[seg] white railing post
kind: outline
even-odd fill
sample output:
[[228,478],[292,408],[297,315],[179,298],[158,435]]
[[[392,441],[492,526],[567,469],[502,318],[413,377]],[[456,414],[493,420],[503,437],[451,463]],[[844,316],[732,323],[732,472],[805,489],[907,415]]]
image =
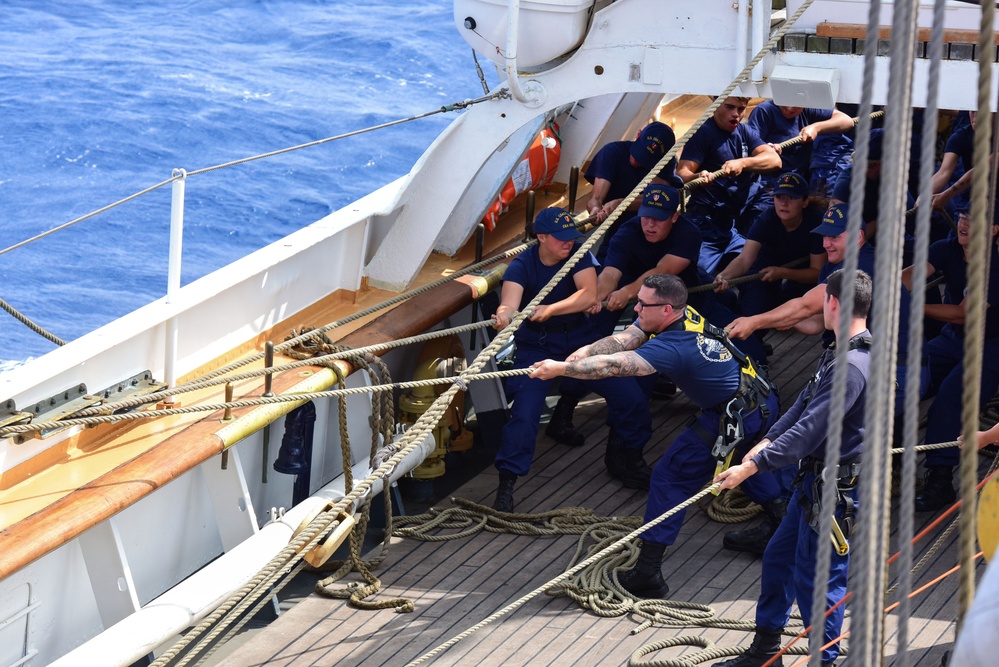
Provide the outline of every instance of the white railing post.
[[[175,169],[172,174],[175,179],[172,186],[171,217],[166,302],[168,306],[174,303],[180,288],[181,275],[185,193],[187,172],[183,169]],[[177,375],[176,366],[179,338],[179,329],[177,317],[170,317],[166,324],[166,337],[164,375],[168,387],[176,387]],[[173,403],[175,397],[171,396],[163,400],[164,403]]]

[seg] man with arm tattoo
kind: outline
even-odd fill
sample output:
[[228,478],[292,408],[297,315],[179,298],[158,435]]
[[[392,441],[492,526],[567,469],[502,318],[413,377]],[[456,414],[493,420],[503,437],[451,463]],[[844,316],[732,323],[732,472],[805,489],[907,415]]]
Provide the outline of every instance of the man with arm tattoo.
[[[741,456],[776,419],[779,409],[777,396],[749,358],[739,353],[723,335],[687,306],[687,289],[677,276],[657,273],[646,278],[638,294],[637,321],[624,331],[581,348],[561,362],[549,359],[535,363],[531,377],[549,379],[561,376],[589,379],[666,373],[701,410],[694,421],[675,440],[653,470],[645,520],[651,520],[693,495],[710,480],[718,462],[712,450],[720,436],[733,422],[725,415],[741,417],[743,435],[721,439],[727,444],[734,444],[736,456]],[[622,586],[637,597],[662,598],[669,592],[661,571],[661,562],[667,548],[677,537],[685,513],[679,512],[666,521],[645,532],[637,566],[618,575]],[[756,534],[736,536],[735,542],[727,534],[726,547],[761,553],[783,514],[782,488],[773,473],[755,476],[745,490],[748,496],[765,507],[769,523]]]

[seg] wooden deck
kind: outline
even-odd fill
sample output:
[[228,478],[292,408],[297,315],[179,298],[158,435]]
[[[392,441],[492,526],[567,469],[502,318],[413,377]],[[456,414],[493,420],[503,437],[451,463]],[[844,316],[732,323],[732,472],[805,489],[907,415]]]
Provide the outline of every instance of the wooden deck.
[[[408,663],[566,570],[576,546],[577,537],[543,538],[481,533],[467,539],[438,543],[395,538],[387,561],[377,572],[383,583],[382,598],[404,596],[416,602],[416,612],[401,615],[391,610],[359,611],[340,601],[311,595],[264,628],[220,650],[212,662],[227,667],[333,665],[396,666]],[[699,634],[722,646],[747,645],[752,637],[748,632],[713,629],[653,627],[633,637],[634,617],[602,618],[578,608],[570,599],[542,596],[465,639],[427,664],[444,665],[624,665],[639,646],[674,636]],[[602,460],[606,437],[604,403],[597,398],[579,406],[575,425],[589,435],[583,449],[568,448],[540,436],[531,475],[520,480],[515,492],[517,511],[536,512],[574,505],[587,507],[604,516],[642,515],[646,494],[625,489],[607,475]],[[674,600],[711,605],[719,617],[752,620],[759,587],[760,559],[721,549],[722,535],[732,526],[711,521],[702,511],[692,509],[663,567]],[[952,647],[957,602],[956,577],[951,577],[914,599],[910,631],[910,665],[939,665],[943,654]],[[788,406],[806,382],[819,352],[817,339],[782,333],[769,338],[775,349],[771,371]],[[682,395],[668,401],[653,401],[655,433],[645,452],[647,460],[656,461],[695,409]],[[453,495],[491,505],[498,477],[491,467],[467,482]],[[956,545],[953,535],[916,577],[917,588],[957,564]],[[919,544],[916,559],[927,550],[941,528]],[[678,656],[696,648],[662,650],[657,657]],[[897,623],[890,616],[885,629],[892,643]],[[935,517],[919,513],[917,531]]]

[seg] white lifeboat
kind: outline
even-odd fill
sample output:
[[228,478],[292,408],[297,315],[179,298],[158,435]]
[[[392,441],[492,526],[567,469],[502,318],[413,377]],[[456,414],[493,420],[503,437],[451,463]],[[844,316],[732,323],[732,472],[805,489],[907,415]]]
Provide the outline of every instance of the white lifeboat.
[[[552,61],[578,47],[584,39],[594,4],[593,0],[521,0],[518,18],[519,23],[516,50],[517,67],[536,67]],[[459,33],[474,50],[494,62],[505,65],[507,61],[508,8],[510,4],[509,0],[454,0],[454,20]]]

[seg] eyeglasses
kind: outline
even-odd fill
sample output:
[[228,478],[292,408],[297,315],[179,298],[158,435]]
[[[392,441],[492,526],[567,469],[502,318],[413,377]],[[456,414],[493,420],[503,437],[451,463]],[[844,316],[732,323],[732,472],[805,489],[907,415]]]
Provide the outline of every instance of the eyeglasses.
[[672,307],[671,304],[665,303],[646,303],[639,299],[638,298],[636,306],[639,310],[643,310],[646,308],[651,307],[664,306],[668,306]]

